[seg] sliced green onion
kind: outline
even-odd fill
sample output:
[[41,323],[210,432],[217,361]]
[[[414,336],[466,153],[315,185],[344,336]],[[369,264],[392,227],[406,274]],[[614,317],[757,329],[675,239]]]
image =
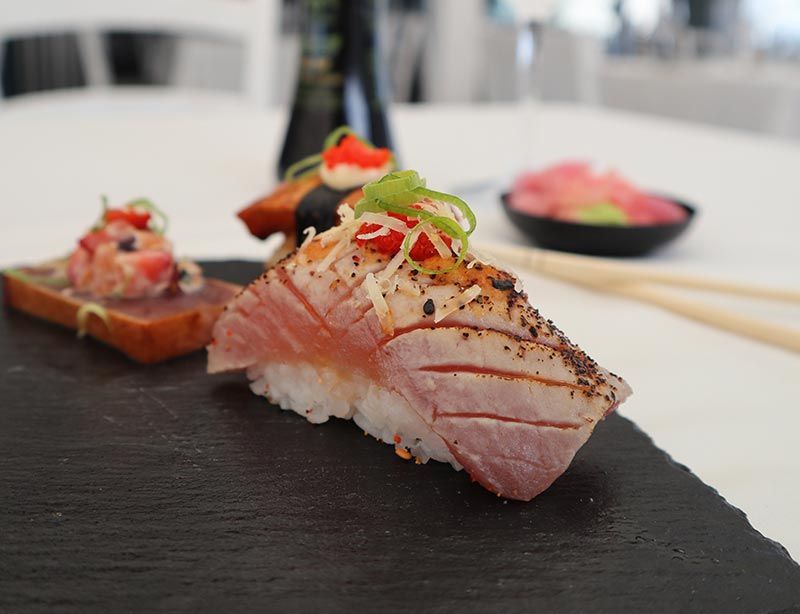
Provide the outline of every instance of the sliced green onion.
[[456,259],[452,265],[443,269],[430,269],[413,260],[410,253],[417,236],[422,232],[422,223],[418,224],[405,238],[402,246],[404,255],[407,262],[415,269],[423,273],[432,275],[437,274],[446,273],[453,270],[459,266],[466,256],[467,250],[468,237],[465,231],[458,224],[447,218],[442,216],[433,216],[426,221],[425,224],[430,224],[461,242],[461,249]]
[[365,185],[363,189],[364,197],[368,199],[384,199],[390,196],[402,194],[406,194],[420,188],[424,188],[425,183],[415,171],[401,171],[390,173],[377,182],[372,182]]
[[168,216],[150,200],[145,198],[140,198],[129,202],[124,206],[130,208],[137,208],[146,210],[160,219],[160,225],[150,229],[156,234],[163,235],[166,233],[169,223]]
[[[427,274],[434,274],[448,272],[459,266],[466,256],[468,248],[468,238],[475,228],[476,222],[474,214],[466,202],[456,196],[427,189],[424,181],[414,170],[392,172],[377,181],[364,185],[364,197],[355,204],[354,217],[358,218],[366,212],[384,213],[392,213],[418,219],[419,223],[404,239],[402,247],[405,258],[413,268]],[[453,265],[445,269],[429,269],[414,261],[410,253],[418,235],[423,231],[422,224],[429,225],[448,235],[451,239],[459,242],[460,248]],[[467,231],[455,220],[410,206],[424,198],[445,202],[452,205],[460,211],[468,225]]]
[[100,196],[102,209],[100,216],[90,229],[92,231],[97,231],[101,229],[105,226],[105,220],[106,214],[109,208],[109,201],[108,196],[104,194]]
[[19,269],[6,269],[2,271],[3,274],[27,283],[42,285],[58,289],[64,288],[70,285],[68,278],[64,275],[56,276],[34,275],[30,275]]
[[289,166],[285,172],[284,177],[284,181],[290,181],[297,180],[316,172],[318,167],[322,161],[322,155],[318,153],[306,157]]
[[456,196],[428,189],[423,186],[414,190],[416,194],[435,200],[446,202],[454,206],[462,213],[468,224],[468,228],[465,234],[469,235],[473,232],[476,226],[476,219],[474,214],[466,202]]
[[97,303],[89,302],[81,306],[76,314],[77,326],[77,333],[79,338],[84,337],[87,333],[87,329],[88,319],[90,315],[95,315],[101,319],[109,330],[110,328],[110,322],[107,310]]
[[349,134],[355,135],[361,143],[367,143],[362,139],[347,125],[342,125],[333,130],[325,139],[323,143],[323,150],[336,146],[343,137]]

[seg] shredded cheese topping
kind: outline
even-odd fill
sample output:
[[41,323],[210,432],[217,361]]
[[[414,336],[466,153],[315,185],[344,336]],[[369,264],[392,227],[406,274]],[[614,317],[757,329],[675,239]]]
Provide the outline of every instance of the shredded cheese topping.
[[316,227],[310,226],[302,230],[305,237],[303,241],[298,250],[298,251],[302,251],[309,245],[316,235]]
[[404,277],[397,277],[397,289],[403,294],[411,296],[417,297],[421,295],[421,289],[419,284],[415,283]]
[[430,229],[426,228],[424,232],[427,236],[438,253],[441,258],[446,258],[451,256],[450,248],[445,244],[438,232],[434,229]]
[[361,215],[359,219],[366,223],[379,225],[398,232],[405,235],[409,233],[411,229],[403,221],[385,214],[379,214],[371,212],[366,212]]
[[320,262],[315,271],[318,273],[328,270],[333,262],[334,262],[337,256],[342,249],[350,244],[348,237],[344,237],[332,247],[326,255],[324,259]]
[[380,228],[374,231],[357,235],[356,238],[362,240],[368,240],[382,236],[390,235],[390,229],[385,226],[381,226]]
[[337,209],[337,213],[342,224],[346,224],[355,221],[355,214],[353,209],[350,205],[346,203],[341,203]]
[[389,261],[384,269],[378,273],[377,277],[380,282],[387,281],[391,276],[395,274],[404,261],[404,255],[401,250]]
[[479,285],[475,284],[464,291],[457,296],[444,302],[441,306],[437,306],[434,316],[434,322],[438,323],[446,317],[463,306],[467,304],[479,296],[482,291]]
[[[414,240],[423,233],[429,238],[433,246],[442,257],[452,256],[452,249],[460,250],[459,240],[454,239],[451,248],[446,245],[436,228],[421,222],[411,230],[403,221],[384,214],[365,212],[356,221],[352,207],[343,203],[337,211],[340,218],[340,224],[318,235],[311,228],[307,229],[301,250],[315,239],[323,246],[335,243],[315,269],[318,273],[329,269],[336,260],[353,251],[354,239],[368,239],[387,235],[391,230],[407,235],[411,233]],[[402,250],[393,256],[381,271],[367,273],[361,286],[372,304],[383,332],[390,336],[394,334],[394,318],[386,298],[397,291],[410,296],[421,297],[421,285],[427,282],[424,278],[414,282],[397,273],[406,259]],[[438,323],[451,314],[480,296],[482,292],[480,285],[475,284],[438,306],[434,314],[434,322]],[[452,218],[456,217],[452,207],[446,204],[427,200],[421,204],[426,210]],[[471,259],[466,266],[471,268],[481,261],[490,264],[485,256],[479,256],[471,251],[469,255]],[[378,229],[368,233],[356,234],[358,228],[365,223],[377,225]],[[520,283],[517,276],[516,284]]]
[[389,335],[394,335],[394,321],[391,312],[383,295],[378,281],[373,273],[368,273],[365,278],[363,285],[368,297],[373,304],[376,315],[378,318],[383,332]]

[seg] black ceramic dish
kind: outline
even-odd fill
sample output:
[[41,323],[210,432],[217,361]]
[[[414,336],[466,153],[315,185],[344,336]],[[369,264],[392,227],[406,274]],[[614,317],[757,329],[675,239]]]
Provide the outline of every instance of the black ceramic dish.
[[695,208],[679,200],[669,197],[671,201],[679,205],[687,211],[688,216],[683,222],[646,226],[603,226],[568,222],[524,213],[515,209],[510,206],[509,193],[502,193],[501,200],[504,210],[513,223],[542,247],[563,251],[602,256],[638,256],[651,251],[673,240],[684,232],[694,218],[696,212]]

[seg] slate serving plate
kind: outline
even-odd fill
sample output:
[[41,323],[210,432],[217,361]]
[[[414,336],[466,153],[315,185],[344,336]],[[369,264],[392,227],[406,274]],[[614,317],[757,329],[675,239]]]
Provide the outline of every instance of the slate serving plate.
[[[95,342],[75,340],[74,333],[7,311],[0,323],[0,611],[387,611],[397,611],[787,612],[800,610],[800,569],[780,546],[757,533],[742,514],[658,448],[628,420],[615,414],[602,423],[566,473],[545,493],[529,504],[499,500],[443,464],[418,465],[404,461],[348,423],[338,420],[316,427],[292,413],[283,412],[251,394],[241,374],[206,377],[202,353],[150,368],[139,366]],[[207,264],[209,273],[243,283],[260,273],[256,263]]]
[[672,241],[685,232],[696,215],[696,208],[674,197],[665,197],[682,207],[688,214],[687,218],[681,222],[648,226],[606,226],[568,222],[521,212],[510,206],[509,193],[503,193],[500,198],[504,211],[512,222],[538,244],[549,249],[601,256],[639,256],[652,251]]

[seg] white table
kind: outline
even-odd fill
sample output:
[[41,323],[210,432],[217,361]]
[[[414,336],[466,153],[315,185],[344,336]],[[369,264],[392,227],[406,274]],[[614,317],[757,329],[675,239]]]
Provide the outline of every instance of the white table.
[[[276,154],[283,136],[284,117],[280,112],[176,103],[152,104],[152,95],[137,93],[79,101],[65,97],[56,104],[16,106],[0,115],[0,266],[66,252],[97,213],[101,192],[118,201],[145,194],[171,211],[172,235],[180,251],[198,258],[264,257],[265,247],[247,235],[233,211],[273,186]],[[653,265],[735,279],[800,287],[800,147],[764,138],[605,111],[559,106],[539,107],[399,107],[394,115],[402,161],[426,175],[431,186],[447,189],[501,180],[519,169],[569,157],[596,160],[619,168],[641,185],[683,196],[701,206],[701,214],[689,236],[650,259]],[[658,444],[746,513],[756,528],[785,545],[795,558],[800,558],[800,395],[800,356],[711,329],[649,307],[524,274],[531,301],[602,363],[627,378],[636,392],[620,411],[638,423]],[[492,190],[468,193],[479,216],[478,239],[521,242],[525,239],[502,217]],[[736,302],[753,314],[800,326],[797,307]]]

